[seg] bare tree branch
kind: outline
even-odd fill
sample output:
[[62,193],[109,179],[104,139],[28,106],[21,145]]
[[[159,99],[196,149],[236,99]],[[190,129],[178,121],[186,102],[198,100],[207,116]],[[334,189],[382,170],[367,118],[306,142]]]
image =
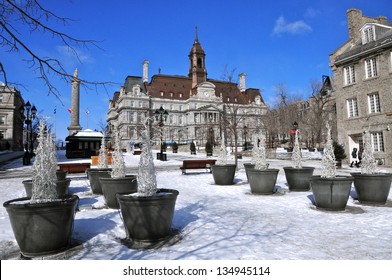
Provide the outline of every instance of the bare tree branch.
[[[28,45],[22,38],[23,32],[16,27],[21,24],[26,27],[31,34],[37,32],[46,33],[63,43],[67,47],[69,52],[81,62],[78,52],[76,47],[88,48],[90,45],[99,48],[97,40],[84,40],[76,38],[53,28],[44,22],[49,23],[54,20],[67,25],[71,19],[65,17],[61,17],[46,9],[42,6],[38,0],[21,0],[17,1],[11,0],[0,0],[0,46],[4,48],[9,52],[20,52],[22,49],[30,57],[26,60],[30,68],[37,72],[39,77],[48,89],[48,92],[54,95],[61,101],[60,97],[61,95],[52,81],[50,75],[54,75],[68,83],[72,82],[73,74],[66,71],[61,61],[57,59],[48,57],[41,56]],[[106,84],[114,84],[111,82],[100,82],[80,79],[81,84],[87,87],[91,85],[95,87],[102,86],[106,89]],[[2,76],[6,84],[10,82],[7,76],[5,67],[0,61],[0,76]]]

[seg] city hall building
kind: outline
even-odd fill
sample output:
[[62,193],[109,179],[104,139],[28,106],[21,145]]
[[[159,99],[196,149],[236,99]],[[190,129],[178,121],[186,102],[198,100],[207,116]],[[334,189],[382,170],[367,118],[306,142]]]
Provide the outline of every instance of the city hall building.
[[[115,126],[119,127],[121,141],[123,149],[130,143],[137,143],[141,141],[141,132],[144,128],[144,124],[147,117],[154,119],[153,126],[153,139],[157,145],[161,139],[168,143],[175,142],[182,144],[194,142],[199,146],[204,146],[207,141],[218,144],[224,135],[227,145],[234,145],[236,136],[238,145],[242,145],[246,142],[250,142],[253,135],[263,129],[262,120],[267,111],[267,107],[258,88],[246,88],[246,73],[239,74],[239,84],[231,81],[208,79],[204,49],[199,42],[197,33],[189,54],[189,71],[187,76],[179,75],[167,75],[159,73],[152,76],[150,82],[148,75],[148,61],[143,62],[142,70],[143,76],[128,76],[119,91],[114,93],[107,114],[107,120],[110,133]],[[156,111],[161,108],[165,110],[163,123],[155,120]]]

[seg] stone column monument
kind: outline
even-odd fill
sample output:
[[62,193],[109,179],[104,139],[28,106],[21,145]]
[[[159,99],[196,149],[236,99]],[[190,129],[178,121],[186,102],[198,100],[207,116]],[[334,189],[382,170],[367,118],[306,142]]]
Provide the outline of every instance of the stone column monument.
[[74,76],[72,80],[72,87],[71,104],[72,102],[71,111],[71,122],[69,128],[68,126],[69,135],[71,135],[81,130],[82,128],[79,123],[79,118],[80,88],[80,81],[78,77],[78,71],[79,70],[75,69],[74,74]]

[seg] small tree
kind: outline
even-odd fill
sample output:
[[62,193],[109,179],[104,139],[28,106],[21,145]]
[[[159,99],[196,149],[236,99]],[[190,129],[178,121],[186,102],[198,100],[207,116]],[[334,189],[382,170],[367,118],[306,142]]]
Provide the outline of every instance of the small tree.
[[194,142],[192,141],[190,145],[191,154],[196,154],[196,147]]
[[336,161],[334,153],[333,142],[331,135],[331,129],[329,125],[329,123],[326,124],[327,132],[327,141],[325,145],[324,152],[324,154],[322,158],[322,168],[321,177],[324,178],[332,178],[336,177],[336,165],[335,161]]
[[124,160],[120,146],[120,136],[117,124],[114,129],[113,138],[114,136],[114,150],[112,154],[112,166],[111,177],[114,178],[121,178],[125,177],[125,164]]
[[295,168],[302,168],[302,159],[300,147],[299,143],[299,139],[298,134],[299,134],[299,130],[297,129],[295,133],[294,148],[293,147],[292,158],[292,167]]
[[173,149],[173,151],[177,151],[178,150],[178,146],[177,142],[174,142],[172,147]]
[[51,134],[46,132],[46,126],[45,121],[41,120],[39,126],[39,134],[38,139],[39,143],[35,152],[36,156],[32,169],[33,170],[32,183],[33,187],[31,200],[36,203],[55,200],[57,199],[56,180],[57,159],[55,152],[55,146]]
[[266,139],[264,133],[261,132],[260,135],[260,141],[255,141],[255,143],[256,145],[252,148],[256,150],[253,153],[254,160],[255,164],[255,166],[254,168],[258,170],[264,170],[268,169],[268,165],[266,161]]
[[213,146],[211,142],[209,141],[207,141],[205,147],[206,152],[207,156],[212,156],[213,152]]
[[224,134],[222,134],[221,145],[219,149],[218,156],[218,158],[216,162],[216,165],[226,165],[227,163],[227,152],[225,143],[225,139]]
[[157,192],[157,186],[155,166],[154,166],[150,140],[149,119],[145,123],[145,129],[142,133],[142,152],[140,158],[137,177],[138,187],[138,194],[141,196],[151,196]]
[[369,129],[364,132],[363,142],[364,146],[362,157],[361,170],[362,175],[363,174],[375,174],[376,168],[376,159],[375,161],[373,150],[371,145]]
[[99,152],[98,161],[98,168],[106,168],[108,167],[107,162],[107,151],[105,141],[105,137],[104,134],[101,140],[101,144]]
[[335,141],[333,141],[334,153],[336,160],[342,160],[346,158],[347,157],[345,153],[345,151],[343,145],[340,144]]

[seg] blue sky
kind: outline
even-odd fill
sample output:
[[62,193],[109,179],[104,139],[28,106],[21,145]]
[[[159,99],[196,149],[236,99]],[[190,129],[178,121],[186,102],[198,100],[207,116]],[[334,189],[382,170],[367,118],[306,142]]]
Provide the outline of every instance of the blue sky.
[[[149,0],[116,0],[112,1],[98,0],[68,0],[56,1],[42,0],[42,5],[60,15],[74,20],[65,26],[52,21],[51,25],[79,39],[93,39],[99,41],[99,47],[77,48],[80,61],[70,55],[62,43],[46,34],[29,35],[25,37],[31,48],[44,56],[50,56],[62,59],[66,69],[71,75],[76,67],[81,78],[96,81],[111,81],[117,83],[103,88],[81,88],[81,106],[80,123],[83,128],[100,129],[100,124],[105,122],[109,99],[124,81],[127,75],[142,75],[142,63],[145,59],[149,60],[149,76],[155,75],[160,67],[162,74],[187,75],[189,67],[188,55],[195,36],[195,26],[197,26],[199,39],[206,53],[206,65],[209,78],[221,79],[226,65],[229,69],[236,69],[236,74],[246,72],[246,87],[261,89],[264,100],[269,104],[275,98],[275,85],[284,84],[290,94],[298,95],[306,98],[310,93],[310,83],[315,80],[321,81],[322,75],[331,75],[328,56],[348,39],[346,11],[350,8],[362,9],[364,15],[373,17],[382,15],[392,19],[392,2],[388,0],[372,0],[288,1],[278,0],[270,1],[244,0],[240,1],[228,0],[223,1]],[[70,123],[70,115],[67,109],[71,107],[71,86],[53,77],[53,82],[61,93],[61,102],[46,89],[35,73],[24,60],[28,57],[25,52],[9,53],[1,50],[1,60],[6,68],[8,80],[24,84],[20,89],[24,98],[36,106],[42,115],[50,117],[49,122],[54,123],[53,111],[56,107],[56,134],[58,139],[64,139],[68,134],[67,128]],[[85,114],[86,110],[90,112],[87,119]]]

